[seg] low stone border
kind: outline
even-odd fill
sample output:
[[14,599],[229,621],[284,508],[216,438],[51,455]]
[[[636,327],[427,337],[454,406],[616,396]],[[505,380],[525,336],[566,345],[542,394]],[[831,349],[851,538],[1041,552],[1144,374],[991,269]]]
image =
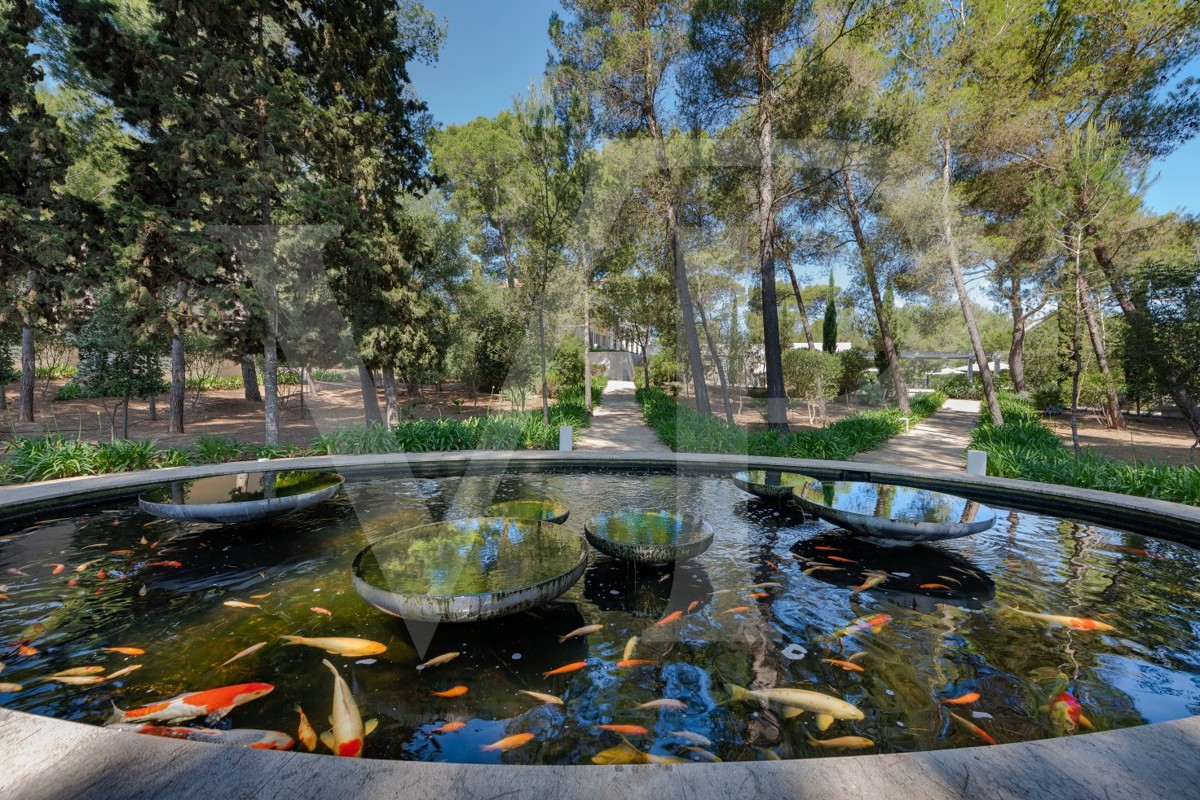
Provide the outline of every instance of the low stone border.
[[[161,739],[0,709],[0,798],[158,798],[182,796],[293,798],[299,797],[416,798],[423,800],[572,797],[584,800],[681,795],[702,798],[928,798],[938,800],[967,797],[1060,798],[1183,798],[1196,796],[1200,782],[1200,717],[1100,733],[1007,745],[910,753],[746,763],[608,767],[582,766],[504,766],[342,759],[296,752],[280,753]],[[821,477],[889,481],[966,494],[983,501],[1080,518],[1163,536],[1194,546],[1200,545],[1200,509],[1167,502],[1064,487],[857,463],[681,454],[474,452],[379,456],[334,456],[190,467],[55,481],[0,489],[0,513],[20,516],[53,500],[66,500],[55,509],[132,493],[139,487],[171,480],[234,472],[287,468],[335,469],[350,474],[408,467],[414,476],[519,468],[622,467],[672,467],[725,472],[748,468],[780,468]]]

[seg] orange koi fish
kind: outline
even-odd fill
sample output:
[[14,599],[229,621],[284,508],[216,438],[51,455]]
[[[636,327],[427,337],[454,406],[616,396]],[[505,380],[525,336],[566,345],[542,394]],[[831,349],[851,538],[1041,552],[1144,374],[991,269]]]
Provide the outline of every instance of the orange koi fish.
[[52,575],[56,575],[61,573],[66,569],[66,565],[59,563],[55,563],[46,566],[53,566]]
[[364,723],[349,687],[334,667],[326,658],[321,661],[334,676],[334,682],[332,712],[330,717],[331,729],[320,735],[320,740],[336,755],[346,757],[361,757],[364,737],[375,729],[378,721],[373,719]]
[[548,677],[556,675],[565,674],[581,670],[587,666],[587,661],[580,661],[571,663],[555,669],[544,672],[542,677]]
[[622,669],[635,666],[650,665],[654,663],[653,661],[644,659],[625,659],[620,661],[616,662],[616,667]]
[[834,632],[834,637],[841,637],[855,631],[877,633],[887,624],[893,619],[890,615],[883,613],[857,619],[853,621],[845,627]]
[[442,698],[453,698],[461,696],[467,693],[470,690],[465,686],[459,685],[443,691],[437,691],[431,692],[431,695]]
[[677,610],[668,615],[654,624],[657,626],[664,626],[669,625],[679,620],[683,615],[683,611]]
[[124,655],[131,656],[143,655],[146,652],[140,648],[128,646],[119,646],[117,647],[107,647],[101,648],[102,650],[114,652]]
[[434,728],[432,732],[451,733],[465,728],[467,723],[463,721],[449,721],[438,727]]
[[772,596],[767,592],[753,592],[744,596],[748,599],[757,599],[766,598]]
[[883,583],[888,580],[889,576],[884,572],[870,574],[867,578],[861,585],[855,586],[851,593],[858,593],[875,587]]
[[742,613],[750,610],[750,606],[738,606],[726,610],[721,612],[723,614],[733,614]]
[[828,560],[843,563],[857,564],[858,562],[856,560],[839,556],[831,555],[826,557]]
[[206,728],[172,727],[138,724],[118,724],[109,726],[113,729],[134,733],[194,741],[214,743],[268,750],[290,750],[294,744],[294,740],[286,734],[278,731],[246,729],[237,729],[225,730]]
[[85,571],[91,564],[95,563],[95,560],[91,560],[77,566],[74,571],[77,573],[81,573]]
[[38,654],[39,650],[29,645],[20,645],[17,650],[18,654],[22,656],[33,656]]
[[640,704],[636,707],[642,709],[665,710],[682,710],[686,708],[686,703],[676,699],[664,698]]
[[310,611],[332,618],[332,612],[322,607],[311,607]]
[[1109,624],[1092,619],[1027,612],[1016,608],[1011,608],[1013,612],[1026,617],[1047,623],[1056,624],[1078,630],[1112,631],[1116,629]]
[[1078,727],[1093,729],[1093,724],[1082,712],[1082,707],[1078,700],[1068,691],[1063,691],[1051,699],[1048,709],[1052,717],[1056,722],[1069,731],[1073,731]]
[[865,672],[865,669],[861,666],[851,661],[828,658],[821,660],[824,662],[839,667],[846,671]]
[[650,732],[644,727],[639,725],[623,724],[604,724],[595,726],[599,729],[623,735],[645,735]]
[[941,702],[948,705],[963,705],[973,703],[977,701],[982,697],[978,692],[969,692],[956,698],[942,699]]
[[504,752],[521,746],[531,741],[535,738],[533,733],[522,733],[506,737],[498,741],[491,744],[482,746],[481,750],[488,751],[497,751]]
[[814,546],[813,549],[815,550],[829,552],[838,552],[839,548],[834,547],[830,546]]
[[687,609],[687,613],[691,613],[694,609],[700,605],[700,601],[696,600],[689,603]]
[[949,716],[962,727],[983,741],[990,745],[996,745],[997,741],[988,733],[978,726],[950,711]]
[[298,735],[298,739],[309,752],[315,751],[317,743],[317,735],[306,716],[300,705],[296,704],[293,709],[299,714]]
[[114,713],[108,724],[138,721],[145,722],[161,721],[172,722],[204,716],[211,722],[218,721],[229,713],[233,708],[264,696],[274,690],[274,686],[264,683],[245,683],[178,695],[169,699],[130,710],[123,710],[114,705]]
[[146,564],[147,567],[163,567],[178,568],[183,566],[181,562],[171,560],[173,561],[157,561]]

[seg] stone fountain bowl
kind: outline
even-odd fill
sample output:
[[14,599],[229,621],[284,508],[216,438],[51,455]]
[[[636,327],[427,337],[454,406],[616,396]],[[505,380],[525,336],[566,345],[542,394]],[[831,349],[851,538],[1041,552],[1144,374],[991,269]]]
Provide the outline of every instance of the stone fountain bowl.
[[434,622],[475,622],[522,612],[542,605],[562,595],[580,579],[587,566],[587,545],[581,536],[557,524],[500,517],[482,517],[443,521],[401,531],[374,542],[355,557],[352,566],[353,585],[363,599],[384,613],[405,619]]
[[774,500],[791,500],[793,488],[803,485],[813,479],[805,474],[775,470],[747,470],[733,473],[732,479],[739,488],[760,498]]
[[854,534],[885,542],[908,544],[957,538],[988,530],[995,524],[996,514],[992,509],[976,501],[927,489],[921,489],[891,484],[811,479],[804,484],[793,489],[793,500],[808,513],[841,527]]
[[485,510],[485,516],[505,517],[525,520],[542,521],[559,524],[565,523],[569,516],[570,510],[566,505],[551,500],[531,499],[519,499],[494,503]]
[[344,479],[336,473],[300,470],[237,473],[169,483],[144,492],[138,498],[139,508],[157,517],[179,520],[220,524],[238,524],[264,521],[296,512],[329,499],[341,489]]
[[693,558],[707,550],[713,541],[713,530],[696,516],[667,509],[647,509],[629,508],[598,514],[585,522],[585,534],[589,543],[599,551],[616,558],[647,565],[664,565]]

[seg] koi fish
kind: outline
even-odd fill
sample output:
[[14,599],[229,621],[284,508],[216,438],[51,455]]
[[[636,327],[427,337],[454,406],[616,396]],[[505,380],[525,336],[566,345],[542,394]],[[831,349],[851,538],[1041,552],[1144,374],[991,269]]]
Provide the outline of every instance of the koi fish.
[[697,756],[699,760],[711,763],[721,763],[723,760],[711,752],[698,746],[686,746],[681,749]]
[[747,588],[754,590],[776,588],[781,588],[783,584],[773,581],[765,581],[767,582],[756,583]]
[[847,736],[837,737],[830,739],[819,740],[809,734],[807,738],[810,745],[820,748],[847,749],[862,749],[875,746],[875,743],[869,738],[858,736]]
[[1072,731],[1079,727],[1094,729],[1093,723],[1082,713],[1082,707],[1078,700],[1068,691],[1063,691],[1051,699],[1048,709],[1053,719],[1068,731]]
[[623,652],[622,661],[627,661],[631,659],[635,648],[639,640],[637,636],[632,636],[626,644]]
[[856,560],[839,556],[831,555],[824,557],[831,561],[835,561],[841,563],[855,564],[859,563]]
[[169,727],[141,724],[118,724],[109,726],[113,729],[133,733],[202,742],[206,742],[268,750],[290,750],[294,744],[294,740],[286,734],[278,731],[246,729],[223,730],[207,728]]
[[668,615],[655,623],[655,626],[664,626],[669,625],[679,620],[683,615],[683,611],[677,610]]
[[273,592],[268,592],[264,593],[258,594],[248,596],[250,599],[255,600],[264,599],[270,596]]
[[106,678],[107,680],[111,681],[140,669],[144,665],[138,664],[133,664],[109,674]]
[[467,723],[463,721],[451,721],[445,723],[431,732],[452,733],[465,728]]
[[67,669],[53,674],[48,678],[70,677],[90,675],[94,675],[99,673],[104,672],[105,668],[101,666],[86,666]]
[[574,637],[583,636],[599,631],[604,627],[602,624],[593,624],[580,627],[558,638],[560,644]]
[[443,654],[430,659],[415,668],[419,671],[447,663],[460,655],[460,652],[455,651]]
[[942,699],[941,702],[948,705],[963,705],[973,703],[977,701],[982,697],[978,692],[969,692],[958,697],[950,699]]
[[571,663],[555,669],[544,672],[542,677],[548,677],[556,675],[565,674],[581,670],[587,666],[587,661],[580,661]]
[[378,654],[387,650],[386,645],[372,640],[349,637],[330,637],[310,638],[291,635],[284,635],[280,638],[287,640],[288,645],[302,645],[321,649],[328,653],[348,657],[358,657]]
[[504,752],[521,746],[531,741],[535,738],[533,733],[521,733],[503,738],[491,744],[482,746],[482,751],[497,751]]
[[115,550],[110,550],[108,554],[126,555],[135,553],[130,549],[117,549]]
[[516,693],[526,695],[535,699],[543,703],[561,705],[563,705],[563,700],[554,695],[526,690],[520,690]]
[[834,632],[833,637],[838,638],[844,636],[855,631],[864,632],[879,633],[881,629],[893,619],[890,615],[882,613],[856,619],[844,627]]
[[721,612],[723,614],[733,614],[742,613],[750,610],[750,606],[738,606],[726,610]]
[[168,561],[158,561],[150,562],[145,565],[148,567],[161,567],[178,568],[183,566],[181,562],[172,560]]
[[1106,623],[1091,619],[1075,617],[1034,613],[1011,607],[1012,612],[1029,618],[1078,630],[1114,631],[1114,627]]
[[93,685],[104,681],[103,676],[93,675],[88,676],[47,676],[47,680],[69,685]]
[[677,699],[663,698],[640,704],[636,708],[643,709],[666,710],[682,710],[686,708],[686,703]]
[[332,612],[322,607],[311,607],[310,611],[332,618],[333,616]]
[[832,571],[844,571],[844,568],[830,565],[820,564],[815,564],[817,565],[809,566],[801,572],[806,575],[811,575],[816,572],[821,571],[831,572]]
[[220,667],[224,667],[244,657],[255,653],[267,644],[267,642],[263,641],[250,646],[239,652],[221,664]]
[[748,599],[759,599],[768,597],[772,596],[767,592],[753,592],[755,593],[750,593],[744,596]]
[[56,575],[61,573],[66,569],[66,565],[59,563],[55,563],[46,566],[53,566],[52,575]]
[[469,690],[467,686],[459,685],[443,691],[435,691],[431,692],[432,696],[443,698],[454,698],[466,694]]
[[295,704],[294,709],[299,714],[298,733],[298,739],[309,752],[314,752],[316,748],[318,739],[316,732],[299,704]]
[[733,684],[729,684],[730,696],[727,702],[756,700],[764,704],[771,702],[821,715],[827,715],[833,719],[860,720],[864,718],[864,713],[854,705],[838,698],[812,691],[792,688],[776,688],[761,690],[749,690]]
[[592,763],[600,765],[655,764],[676,764],[687,763],[686,759],[669,756],[660,756],[644,752],[636,748],[625,740],[617,746],[601,751],[592,757]]
[[861,666],[851,661],[830,658],[826,658],[821,661],[839,667],[846,671],[865,672],[865,669]]
[[104,580],[107,578],[107,574],[105,570],[102,569],[97,572],[96,577],[99,580]]
[[274,690],[274,686],[264,683],[245,683],[178,695],[163,701],[128,710],[122,710],[113,703],[114,713],[108,724],[139,721],[144,722],[164,721],[171,722],[205,716],[211,724],[226,716],[233,708],[264,696]]
[[618,661],[615,666],[620,669],[644,665],[649,665],[654,663],[653,661],[644,659],[623,659],[625,660]]
[[598,729],[623,735],[645,735],[650,732],[644,727],[639,725],[625,724],[602,724],[596,726]]
[[330,719],[331,729],[321,734],[320,739],[335,755],[346,757],[360,757],[363,749],[363,739],[377,727],[377,720],[371,720],[364,723],[348,686],[336,669],[326,658],[321,661],[334,676],[332,709]]
[[948,712],[951,718],[962,727],[983,741],[990,745],[996,745],[997,741],[988,733],[978,726],[952,712]]
[[0,693],[14,693],[22,691],[24,687],[20,684],[9,682],[0,682]]
[[825,546],[819,545],[812,548],[815,550],[829,552],[839,552],[839,548],[831,546]]
[[101,648],[102,650],[114,652],[124,655],[131,656],[143,655],[146,652],[140,648],[128,646],[119,646],[117,647],[107,647]]
[[700,605],[700,601],[696,600],[690,602],[686,610],[686,613],[691,613]]
[[940,583],[928,583],[920,584],[918,588],[930,590],[936,590],[953,591],[950,586]]
[[701,747],[709,747],[713,744],[708,738],[700,734],[689,731],[671,731],[670,735],[676,738]]
[[22,656],[32,656],[37,655],[39,651],[38,649],[28,645],[20,645],[17,650],[18,654]]
[[223,605],[227,607],[241,609],[259,609],[262,607],[257,604],[248,603],[241,601],[234,600],[224,601]]
[[961,581],[950,576],[941,575],[937,575],[936,577],[943,580],[953,583],[958,586],[961,586]]
[[871,589],[887,581],[889,577],[886,573],[873,573],[860,585],[853,588],[852,593],[857,593]]
[[81,573],[85,571],[88,567],[94,563],[96,563],[94,559],[83,563],[77,566],[74,571],[77,573]]
[[866,657],[869,654],[865,651],[860,651],[848,656],[847,660],[851,662],[856,662]]

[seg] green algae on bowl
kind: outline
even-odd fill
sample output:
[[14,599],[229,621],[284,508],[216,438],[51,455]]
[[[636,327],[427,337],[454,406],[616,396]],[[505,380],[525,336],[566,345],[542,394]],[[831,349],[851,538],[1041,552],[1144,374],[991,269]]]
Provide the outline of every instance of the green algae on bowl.
[[487,619],[532,608],[560,596],[578,580],[587,564],[586,545],[581,537],[555,524],[498,517],[449,520],[421,526],[384,537],[359,553],[352,566],[355,587],[365,600],[384,612],[409,619],[455,622]]
[[585,533],[589,542],[600,551],[610,556],[643,564],[662,565],[694,558],[708,549],[713,539],[712,529],[696,516],[667,509],[645,509],[631,508],[598,514],[585,523]]
[[486,516],[505,517],[523,520],[543,521],[560,524],[566,522],[571,510],[566,505],[551,500],[541,499],[519,499],[494,503],[485,510]]
[[234,524],[266,520],[292,513],[330,498],[340,490],[343,480],[339,474],[328,472],[293,470],[282,471],[242,472],[191,480],[176,481],[143,492],[138,499],[142,510],[159,517],[222,524]]

